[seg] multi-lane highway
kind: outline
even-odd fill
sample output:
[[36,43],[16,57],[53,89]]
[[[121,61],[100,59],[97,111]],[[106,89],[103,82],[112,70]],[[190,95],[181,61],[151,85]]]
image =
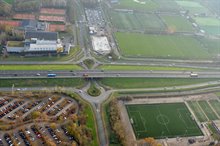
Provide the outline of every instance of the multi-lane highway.
[[[192,78],[191,75],[190,77],[191,73],[190,71],[115,71],[97,70],[79,70],[75,71],[27,71],[0,71],[0,78],[43,78],[47,77],[47,75],[52,73],[56,74],[56,78],[79,78],[77,77],[86,78],[84,77],[93,78],[97,78],[124,77],[140,77],[159,78]],[[194,73],[199,75],[198,76],[193,78],[218,78],[220,79],[220,72],[204,71],[198,71]]]

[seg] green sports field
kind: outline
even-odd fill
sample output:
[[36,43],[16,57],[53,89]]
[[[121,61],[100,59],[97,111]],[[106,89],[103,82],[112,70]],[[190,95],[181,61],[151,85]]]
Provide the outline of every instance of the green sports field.
[[191,23],[184,17],[177,15],[161,15],[162,20],[163,19],[167,26],[167,28],[173,30],[173,32],[179,31],[186,32],[190,32],[194,31],[194,30]]
[[153,14],[149,14],[133,13],[129,13],[113,11],[112,13],[111,11],[111,16],[112,20],[111,20],[115,28],[125,30],[155,30],[159,31],[160,30],[164,30],[164,26],[165,27],[162,23],[162,22],[157,16]]
[[203,30],[206,30],[204,31],[210,34],[216,35],[220,34],[220,20],[216,18],[208,17],[196,17],[195,20],[200,26]]
[[141,57],[162,58],[183,59],[210,59],[211,55],[207,50],[207,49],[202,46],[200,42],[193,37],[191,36],[168,35],[151,35],[134,33],[130,33],[116,32],[115,35],[116,39],[122,55],[128,57]]
[[[210,102],[203,100],[199,100],[201,101],[189,101],[187,102],[197,118],[200,122],[206,122],[210,120],[217,120],[219,119],[217,114],[218,114],[219,111],[220,113],[220,108],[217,106],[220,105],[220,103],[216,100],[210,101]],[[213,101],[217,102],[215,103],[213,103]]]
[[14,0],[3,0],[9,4],[13,4]]
[[205,7],[198,2],[194,1],[189,1],[177,0],[176,3],[185,10],[189,10],[189,13],[193,15],[194,14],[202,13],[211,14],[211,12]]
[[120,3],[113,6],[116,8],[121,9],[130,9],[140,11],[151,11],[156,9],[157,8],[158,8],[157,2],[156,4],[153,0],[135,0],[137,1],[133,0],[120,0]]
[[217,100],[210,100],[209,102],[219,116],[220,116],[220,102]]
[[203,135],[201,131],[196,123],[192,117],[191,114],[187,108],[184,103],[164,103],[162,104],[156,104],[134,105],[126,105],[126,106],[130,120],[131,123],[135,134],[137,139],[140,139],[148,137],[153,137],[157,139],[164,138],[180,137],[197,136]]

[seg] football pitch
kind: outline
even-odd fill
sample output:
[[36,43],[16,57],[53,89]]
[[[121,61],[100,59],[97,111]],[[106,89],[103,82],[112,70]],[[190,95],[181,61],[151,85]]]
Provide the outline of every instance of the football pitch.
[[208,59],[212,57],[212,53],[211,55],[207,50],[209,49],[204,48],[200,42],[195,38],[191,36],[168,35],[156,35],[144,34],[132,33],[116,32],[115,35],[118,45],[123,56],[128,57],[141,57],[162,58],[183,59]]
[[165,138],[182,137],[195,136],[199,136],[203,135],[197,124],[192,117],[191,113],[189,111],[184,103],[164,103],[162,104],[152,104],[126,105],[130,121],[137,139],[140,139],[148,137],[153,137],[157,139]]

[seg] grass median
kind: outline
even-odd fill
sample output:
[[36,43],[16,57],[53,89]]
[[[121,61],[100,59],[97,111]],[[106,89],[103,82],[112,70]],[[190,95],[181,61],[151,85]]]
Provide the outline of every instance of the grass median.
[[79,70],[83,69],[79,66],[78,65],[64,64],[56,65],[58,64],[50,65],[29,65],[26,64],[22,65],[0,65],[0,70]]
[[100,82],[102,84],[111,87],[115,89],[120,89],[139,88],[153,88],[166,87],[179,86],[186,85],[190,85],[212,81],[216,81],[218,79],[212,79],[206,78],[208,79],[192,78],[104,78],[106,79],[101,79]]
[[175,71],[194,71],[199,70],[201,69],[191,68],[182,67],[162,66],[146,66],[142,65],[144,66],[136,65],[102,65],[98,67],[98,69],[109,70],[136,70],[134,71],[141,70],[162,70],[166,71],[164,70]]
[[13,83],[15,87],[53,87],[57,86],[64,87],[81,87],[85,84],[85,80],[78,78],[48,78],[45,78],[41,79],[0,79],[0,87],[12,87]]

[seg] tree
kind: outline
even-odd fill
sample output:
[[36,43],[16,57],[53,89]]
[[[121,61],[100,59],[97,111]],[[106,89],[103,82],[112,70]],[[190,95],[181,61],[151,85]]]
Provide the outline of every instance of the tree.
[[144,140],[147,145],[148,146],[161,146],[161,144],[157,143],[155,139],[151,137],[147,137],[149,138],[145,138]]

